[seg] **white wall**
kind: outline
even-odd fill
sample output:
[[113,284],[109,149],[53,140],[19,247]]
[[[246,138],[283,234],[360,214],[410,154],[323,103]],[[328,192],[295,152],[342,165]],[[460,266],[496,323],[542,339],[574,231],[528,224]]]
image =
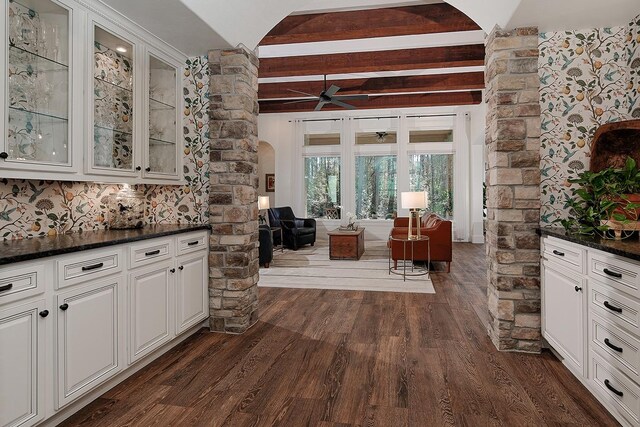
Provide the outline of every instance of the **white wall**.
[[[484,179],[484,161],[483,154],[484,141],[485,105],[473,106],[379,110],[337,111],[315,113],[298,113],[260,114],[258,120],[258,138],[272,145],[275,150],[275,165],[276,187],[274,206],[291,206],[298,215],[303,216],[304,212],[302,156],[301,152],[303,141],[296,137],[296,128],[294,120],[343,118],[358,116],[368,116],[457,114],[456,125],[456,179],[463,181],[458,187],[462,189],[462,194],[456,194],[455,205],[464,206],[464,212],[456,212],[456,221],[462,221],[455,228],[461,232],[456,233],[455,239],[483,243],[482,226],[482,183]],[[366,239],[386,239],[392,226],[392,221],[378,220],[361,221],[358,223],[366,228]],[[318,224],[318,239],[326,239],[326,233],[339,225],[340,221],[320,220]]]

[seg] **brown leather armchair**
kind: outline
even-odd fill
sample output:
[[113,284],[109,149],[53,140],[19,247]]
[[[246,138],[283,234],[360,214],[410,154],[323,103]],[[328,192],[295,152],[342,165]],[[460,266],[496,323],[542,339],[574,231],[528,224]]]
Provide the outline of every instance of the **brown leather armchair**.
[[[452,260],[452,225],[451,221],[445,220],[434,214],[428,214],[419,219],[421,227],[420,232],[430,238],[430,245],[431,261],[442,262],[447,262],[447,272],[450,272],[450,264]],[[409,218],[405,217],[399,217],[394,220],[394,226],[390,234],[395,237],[406,237],[408,233]],[[397,261],[404,258],[403,243],[399,241],[389,241],[391,252],[391,257],[394,262],[394,267],[397,268]],[[427,261],[427,242],[414,242],[414,260],[421,261]],[[415,225],[413,231],[415,235]]]

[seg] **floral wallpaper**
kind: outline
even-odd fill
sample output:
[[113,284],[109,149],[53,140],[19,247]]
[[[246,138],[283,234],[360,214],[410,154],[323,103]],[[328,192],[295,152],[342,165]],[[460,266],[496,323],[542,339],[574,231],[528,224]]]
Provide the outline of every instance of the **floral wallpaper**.
[[[15,239],[103,229],[107,226],[108,195],[118,190],[119,186],[92,183],[58,182],[27,180],[5,180],[0,181],[0,238],[5,239]],[[186,186],[142,185],[137,188],[143,192],[146,200],[149,223],[204,223],[208,221],[209,166],[208,94],[208,76],[207,56],[188,59],[183,74],[185,108],[183,112],[184,152],[183,168]]]
[[640,64],[640,54],[637,48],[640,43],[640,16],[628,26],[585,30],[541,33],[539,37],[539,62],[541,121],[541,224],[551,224],[567,216],[566,199],[571,193],[571,185],[567,180],[581,171],[589,168],[589,156],[591,139],[597,128],[605,123],[628,119],[640,113],[638,102],[640,83],[637,71]]

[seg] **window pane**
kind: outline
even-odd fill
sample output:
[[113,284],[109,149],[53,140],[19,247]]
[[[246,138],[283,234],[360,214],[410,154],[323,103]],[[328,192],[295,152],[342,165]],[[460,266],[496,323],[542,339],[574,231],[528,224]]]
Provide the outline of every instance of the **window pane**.
[[380,131],[376,132],[368,132],[356,133],[356,144],[360,145],[375,144],[393,144],[397,143],[397,133],[394,131]]
[[340,133],[330,133],[328,134],[305,134],[304,139],[304,146],[323,146],[340,145]]
[[446,142],[453,142],[453,130],[449,129],[445,129],[443,130],[420,130],[410,131],[409,136],[409,143],[423,143]]
[[356,214],[359,219],[392,219],[397,209],[397,173],[396,169],[397,161],[396,156],[357,156],[355,160],[356,168]]
[[409,156],[410,191],[427,191],[429,204],[428,210],[435,213],[447,219],[451,219],[453,215],[453,154],[418,154]]
[[306,213],[308,217],[338,219],[340,218],[340,157],[305,157]]

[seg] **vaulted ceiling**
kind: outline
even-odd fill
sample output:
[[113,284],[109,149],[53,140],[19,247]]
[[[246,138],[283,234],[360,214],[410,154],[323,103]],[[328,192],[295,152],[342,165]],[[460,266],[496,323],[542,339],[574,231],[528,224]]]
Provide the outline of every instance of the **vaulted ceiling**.
[[[369,100],[349,102],[359,108],[393,108],[476,104],[481,102],[484,85],[484,32],[470,18],[446,2],[411,6],[292,15],[280,22],[260,41],[259,94],[261,113],[312,111],[318,103],[302,93],[317,95],[324,89],[323,77],[327,74],[327,85],[335,84],[341,88],[339,95],[368,94]],[[328,103],[323,109],[339,108]]]

